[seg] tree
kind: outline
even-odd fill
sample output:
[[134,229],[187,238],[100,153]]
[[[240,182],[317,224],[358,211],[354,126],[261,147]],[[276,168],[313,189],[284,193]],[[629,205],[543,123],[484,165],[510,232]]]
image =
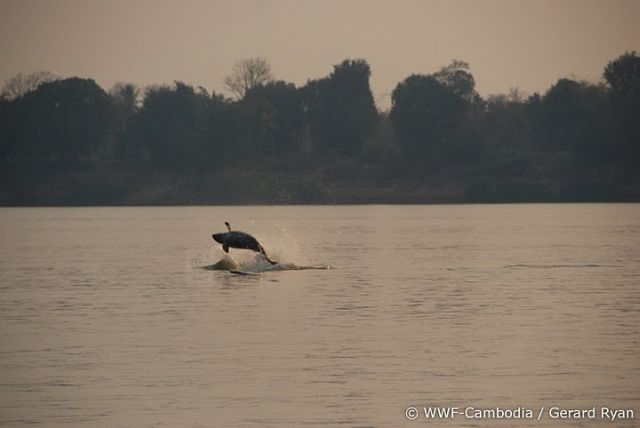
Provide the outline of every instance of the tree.
[[399,157],[399,147],[397,143],[397,138],[387,112],[380,113],[378,122],[372,131],[370,136],[366,142],[362,152],[363,159],[373,162],[379,165],[390,165],[396,162]]
[[607,64],[604,71],[604,76],[610,87],[611,95],[611,105],[613,116],[611,123],[614,127],[615,146],[619,152],[620,159],[636,162],[640,159],[640,58],[635,51],[628,52]]
[[[607,126],[607,115],[608,93],[602,85],[594,85],[587,82],[563,78],[558,80],[543,96],[537,108],[538,112],[533,116],[540,140],[538,142],[539,147],[550,152],[565,152],[575,155],[597,158],[612,157],[612,149],[608,147],[609,138]],[[530,102],[533,114],[535,105]]]
[[252,88],[246,93],[241,106],[246,113],[247,126],[251,134],[250,138],[254,144],[258,146],[259,152],[263,154],[290,155],[294,154],[302,143],[304,130],[304,120],[300,93],[294,84],[281,81],[276,81]]
[[623,102],[636,109],[640,109],[640,58],[635,51],[626,53],[615,60],[608,63],[604,71],[604,76],[611,89],[613,95]]
[[204,88],[195,88],[182,82],[176,81],[173,86],[147,87],[143,104],[139,111],[129,118],[126,131],[123,137],[128,147],[132,150],[145,153],[150,159],[166,162],[175,162],[207,160],[221,161],[223,145],[225,141],[221,133],[229,120],[219,117],[225,112],[226,100],[214,95],[210,96]]
[[16,115],[16,103],[7,99],[0,97],[0,161],[6,160],[14,152]]
[[26,94],[37,89],[40,85],[59,79],[49,71],[39,71],[29,74],[20,73],[5,81],[4,85],[1,92],[1,97],[8,100],[12,100],[20,98]]
[[390,113],[390,118],[406,155],[414,162],[428,160],[462,162],[473,160],[477,158],[482,147],[478,130],[484,110],[482,101],[475,90],[475,81],[467,63],[453,60],[451,64],[430,75],[412,75],[397,85],[392,94],[392,107]]
[[118,82],[108,91],[114,103],[123,113],[127,117],[133,114],[139,106],[141,91],[137,86],[131,83]]
[[392,105],[390,113],[390,117],[400,143],[408,156],[414,160],[440,158],[444,157],[455,129],[464,114],[465,106],[464,99],[455,93],[433,76],[427,75],[412,75],[397,85],[392,94]]
[[248,91],[257,86],[262,85],[273,80],[270,65],[265,58],[245,58],[241,59],[234,64],[231,74],[224,79],[225,86],[235,95],[237,99],[243,99]]
[[111,141],[111,149],[114,153],[116,158],[125,159],[128,157],[128,148],[124,136],[126,132],[127,123],[129,119],[139,109],[141,89],[131,83],[126,83],[118,82],[108,91],[114,108],[114,112]]
[[328,77],[308,82],[302,90],[303,98],[303,108],[305,112],[309,129],[314,145],[321,151],[338,152],[350,155],[360,154],[365,141],[367,140],[378,120],[378,114],[370,87],[369,82],[371,71],[368,63],[362,59],[348,59],[335,66],[333,71]]
[[531,121],[527,109],[528,105],[527,100],[518,88],[512,88],[507,95],[490,95],[485,102],[485,112],[483,120],[483,133],[484,139],[489,148],[495,152],[509,153],[514,155],[514,152],[524,152],[528,148],[529,140],[532,130]]
[[17,101],[19,122],[17,126],[15,150],[20,154],[32,159],[58,159],[77,160],[91,156],[106,140],[112,120],[112,105],[108,95],[92,79],[69,78],[41,84],[36,90],[29,92]]
[[467,101],[471,102],[478,96],[475,90],[475,80],[473,76],[470,72],[469,64],[463,61],[457,60],[453,60],[450,64],[442,68],[431,76],[447,87],[454,93]]

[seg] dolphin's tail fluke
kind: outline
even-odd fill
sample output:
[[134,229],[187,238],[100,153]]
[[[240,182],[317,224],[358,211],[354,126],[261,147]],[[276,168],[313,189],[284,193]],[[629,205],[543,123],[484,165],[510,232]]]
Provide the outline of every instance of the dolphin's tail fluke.
[[278,263],[277,261],[274,261],[270,259],[266,253],[266,252],[263,247],[259,244],[258,247],[260,251],[260,252],[268,262],[272,265],[274,265]]

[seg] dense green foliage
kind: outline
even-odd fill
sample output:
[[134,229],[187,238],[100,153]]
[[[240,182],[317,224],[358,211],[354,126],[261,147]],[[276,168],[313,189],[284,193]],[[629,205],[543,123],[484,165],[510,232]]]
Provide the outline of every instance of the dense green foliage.
[[[58,79],[47,73],[17,76],[6,83],[0,99],[0,164],[3,170],[0,200],[4,203],[103,203],[136,202],[136,195],[150,178],[164,174],[164,180],[181,182],[195,200],[226,202],[241,186],[237,175],[269,177],[269,187],[290,188],[289,195],[274,202],[317,201],[304,192],[327,195],[327,183],[359,184],[373,188],[394,179],[399,201],[413,198],[401,196],[407,183],[417,188],[456,188],[459,194],[442,200],[497,201],[579,200],[637,200],[640,153],[640,57],[631,51],[605,65],[602,82],[594,83],[561,78],[544,93],[525,97],[517,90],[483,99],[475,90],[475,81],[468,64],[457,60],[431,74],[414,74],[402,80],[393,91],[390,111],[378,112],[369,84],[371,69],[364,59],[345,59],[327,76],[298,87],[291,83],[271,79],[267,61],[260,59],[264,72],[246,84],[231,99],[182,82],[139,89],[131,84],[118,84],[107,93],[91,79]],[[69,189],[63,198],[43,198],[43,184],[57,181]],[[74,171],[105,171],[112,171],[106,175],[64,177]],[[176,202],[171,198],[158,196],[153,202]],[[376,201],[375,190],[371,196],[351,199]],[[243,75],[233,75],[234,81],[243,82]],[[224,195],[212,187],[226,187]],[[216,177],[201,178],[215,170]],[[254,194],[247,189],[247,203]],[[209,195],[198,199],[197,192]]]

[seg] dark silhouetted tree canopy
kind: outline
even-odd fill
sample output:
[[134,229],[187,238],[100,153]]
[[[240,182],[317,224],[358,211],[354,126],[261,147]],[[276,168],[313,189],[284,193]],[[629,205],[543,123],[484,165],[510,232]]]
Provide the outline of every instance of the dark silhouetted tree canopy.
[[40,71],[29,74],[20,73],[12,77],[5,82],[2,89],[0,97],[9,100],[15,100],[36,89],[41,85],[58,79],[55,75],[47,71]]
[[330,152],[354,155],[360,153],[365,141],[379,118],[369,84],[370,68],[367,62],[361,59],[345,60],[341,63],[334,66],[334,70],[327,78],[311,81],[302,89],[303,97],[303,106],[306,116],[312,140],[317,149],[326,153]]
[[226,110],[216,104],[225,104],[224,100],[215,96],[209,96],[206,90],[200,88],[196,90],[190,85],[177,81],[173,87],[167,86],[150,87],[146,90],[144,102],[139,112],[130,119],[128,126],[127,140],[130,148],[144,151],[150,159],[168,161],[202,160],[211,157],[222,157],[224,142],[218,137],[221,130],[220,123],[215,128],[217,115]]
[[116,83],[109,92],[112,100],[113,110],[113,117],[112,134],[111,138],[112,144],[111,151],[116,159],[126,159],[128,156],[128,148],[126,144],[125,136],[129,119],[132,116],[138,111],[140,100],[141,91],[136,85],[129,83]]
[[631,104],[640,104],[640,59],[635,51],[626,53],[615,60],[608,63],[603,74],[607,82],[610,86],[614,97],[619,97],[626,100]]
[[433,77],[448,88],[454,93],[469,102],[473,100],[477,95],[475,88],[475,80],[470,71],[469,65],[465,62],[457,60],[453,60],[449,65],[442,68],[437,72],[433,74]]
[[70,78],[41,84],[37,89],[25,95],[17,101],[17,127],[15,135],[15,149],[18,154],[39,159],[49,159],[53,158],[76,159],[89,156],[93,151],[105,143],[112,120],[112,105],[109,96],[91,79]]
[[612,133],[616,141],[615,146],[620,155],[633,162],[640,161],[640,60],[635,51],[626,53],[615,60],[608,63],[604,72],[604,76],[611,89],[611,96],[614,128]]
[[[299,87],[290,82],[274,81],[265,58],[241,59],[225,82],[235,96],[233,100],[183,82],[141,89],[130,83],[118,83],[107,93],[92,80],[79,78],[57,79],[49,73],[18,74],[5,82],[0,99],[0,202],[30,203],[54,187],[69,188],[66,197],[52,196],[48,201],[74,203],[77,195],[84,195],[83,203],[137,201],[135,194],[156,194],[156,189],[137,189],[130,181],[152,183],[161,174],[173,190],[176,181],[184,181],[183,188],[170,201],[198,200],[199,191],[225,197],[238,192],[238,198],[223,201],[242,202],[242,194],[279,195],[279,201],[294,201],[302,193],[305,201],[317,201],[316,193],[329,194],[323,180],[332,180],[376,195],[379,183],[389,179],[400,194],[424,183],[464,192],[471,201],[618,200],[621,196],[636,201],[640,192],[640,59],[635,52],[628,52],[608,63],[603,71],[606,84],[561,78],[543,93],[526,96],[517,90],[482,98],[476,91],[475,80],[467,63],[456,60],[430,74],[414,74],[399,82],[392,93],[390,111],[378,113],[370,86],[371,68],[365,59],[347,59],[334,66],[330,74]],[[85,183],[89,171],[111,170],[110,179],[98,173]],[[262,182],[258,177],[275,177],[273,183]]]
[[432,160],[454,162],[468,162],[478,158],[482,150],[482,137],[479,130],[482,126],[483,110],[482,100],[475,90],[475,81],[467,63],[453,60],[451,64],[430,75],[413,75],[398,84],[392,94],[392,107],[390,113],[390,118],[407,156],[415,163],[426,160]]
[[265,154],[293,154],[299,147],[303,140],[304,128],[301,95],[293,84],[282,81],[277,81],[253,87],[246,94],[242,104],[251,116],[248,122],[254,125],[251,131],[252,138],[259,147],[260,151]]
[[137,86],[131,83],[116,83],[109,92],[109,93],[113,100],[114,105],[117,109],[122,111],[123,116],[128,117],[135,113],[139,106],[141,91]]
[[420,159],[442,157],[446,150],[448,139],[463,116],[465,111],[465,100],[446,86],[433,76],[425,75],[412,75],[397,85],[392,94],[392,107],[390,113],[390,118],[399,138],[399,142],[410,157],[416,156]]
[[546,149],[557,151],[571,150],[577,153],[598,155],[604,142],[607,101],[606,91],[601,87],[568,79],[560,79],[549,89],[542,99],[542,122],[538,124],[543,127],[544,140]]

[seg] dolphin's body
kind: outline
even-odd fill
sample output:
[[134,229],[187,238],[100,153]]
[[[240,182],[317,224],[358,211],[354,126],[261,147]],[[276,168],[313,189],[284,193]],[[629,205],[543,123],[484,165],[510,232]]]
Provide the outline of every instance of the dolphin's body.
[[218,233],[212,234],[212,237],[216,242],[221,243],[225,252],[229,254],[229,248],[246,249],[258,252],[264,256],[267,261],[273,265],[277,263],[277,262],[271,260],[267,255],[264,249],[258,241],[252,235],[239,231],[231,231],[230,224],[225,222],[229,232]]

